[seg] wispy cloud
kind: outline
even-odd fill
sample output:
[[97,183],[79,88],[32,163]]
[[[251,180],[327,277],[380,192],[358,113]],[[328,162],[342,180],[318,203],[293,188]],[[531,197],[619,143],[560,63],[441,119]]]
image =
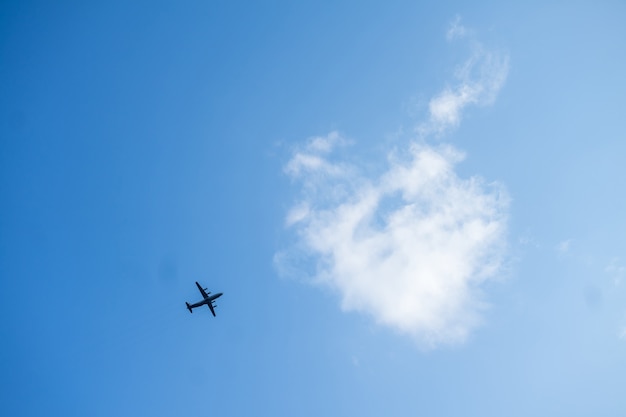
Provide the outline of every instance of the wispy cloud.
[[[407,144],[404,154],[388,152],[386,169],[376,174],[361,171],[358,164],[349,164],[334,156],[338,148],[350,143],[337,132],[311,139],[295,150],[284,171],[301,185],[301,196],[286,216],[286,225],[295,231],[298,240],[294,246],[275,255],[275,264],[280,272],[290,275],[307,269],[315,282],[335,289],[340,296],[343,310],[368,314],[376,321],[411,336],[423,347],[462,343],[481,321],[481,312],[486,306],[481,291],[484,282],[497,276],[501,268],[505,244],[505,235],[509,200],[503,186],[475,176],[462,179],[454,169],[464,158],[464,153],[449,144],[426,144],[424,135],[441,132],[461,119],[461,112],[469,103],[484,104],[493,99],[504,80],[502,72],[487,70],[490,53],[484,52],[458,72],[462,85],[453,90],[445,89],[432,100],[430,118],[423,126],[419,138]],[[477,80],[470,75],[479,67]],[[444,103],[448,94],[452,103]]]
[[344,146],[350,143],[336,132],[332,132],[324,137],[316,137],[310,138],[301,152],[296,152],[285,168],[286,173],[295,178],[305,175],[339,176],[345,173],[346,167],[339,164],[331,164],[323,157],[328,154],[335,148],[340,145]]
[[613,258],[608,265],[604,269],[606,273],[610,276],[615,286],[619,286],[623,281],[626,274],[626,267],[620,263],[619,258]]
[[458,14],[450,23],[447,30],[446,35],[446,40],[450,41],[467,36],[470,32],[465,26],[461,24],[461,18]]
[[572,241],[571,239],[567,239],[560,242],[556,245],[556,250],[559,255],[562,256],[566,255],[570,250]]
[[426,122],[419,125],[417,129],[420,136],[427,136],[433,134],[441,134],[460,125],[463,110],[470,104],[482,106],[492,104],[503,85],[508,75],[509,60],[508,55],[487,49],[473,37],[472,32],[465,28],[458,17],[451,23],[447,33],[447,39],[451,41],[456,39],[469,37],[472,51],[470,57],[455,70],[454,81],[429,101],[429,116]]

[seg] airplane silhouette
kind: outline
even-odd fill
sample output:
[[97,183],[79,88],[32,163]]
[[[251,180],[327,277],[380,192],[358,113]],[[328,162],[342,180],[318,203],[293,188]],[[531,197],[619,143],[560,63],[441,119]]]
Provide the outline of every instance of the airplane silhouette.
[[206,292],[207,289],[202,287],[197,281],[196,283],[198,288],[204,298],[203,300],[196,303],[190,305],[187,301],[186,303],[187,309],[192,313],[192,309],[206,304],[209,308],[214,317],[216,316],[214,308],[217,306],[212,302],[216,299],[223,295],[223,293],[218,293],[214,295],[210,295],[209,296],[210,292]]

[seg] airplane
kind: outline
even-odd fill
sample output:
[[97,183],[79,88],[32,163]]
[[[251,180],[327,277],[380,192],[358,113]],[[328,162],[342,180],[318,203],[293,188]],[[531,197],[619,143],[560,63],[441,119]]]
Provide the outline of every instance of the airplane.
[[206,293],[207,288],[202,288],[200,284],[196,282],[198,288],[204,298],[203,300],[196,303],[190,305],[187,301],[186,304],[187,308],[192,314],[192,309],[206,304],[209,308],[214,317],[216,316],[214,308],[217,306],[213,304],[213,301],[223,295],[223,293],[218,293],[214,295],[210,295],[209,296],[210,292]]

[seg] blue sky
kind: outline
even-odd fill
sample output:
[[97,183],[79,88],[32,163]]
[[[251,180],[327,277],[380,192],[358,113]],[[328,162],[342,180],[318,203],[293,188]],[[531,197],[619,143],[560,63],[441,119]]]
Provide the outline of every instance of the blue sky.
[[[477,416],[622,416],[626,410],[626,194],[626,119],[622,116],[626,94],[626,6],[621,2],[533,2],[511,6],[496,3],[344,2],[162,2],[50,3],[6,1],[0,8],[0,210],[0,413],[4,415],[186,415]],[[199,300],[194,281],[223,294],[214,319],[206,309],[189,314],[183,302]]]

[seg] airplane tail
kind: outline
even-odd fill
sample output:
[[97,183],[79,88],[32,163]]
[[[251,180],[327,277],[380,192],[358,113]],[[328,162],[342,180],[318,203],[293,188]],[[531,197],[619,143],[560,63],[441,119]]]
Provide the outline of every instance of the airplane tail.
[[192,309],[189,303],[187,301],[186,303],[187,308],[190,312],[191,313],[192,313]]

